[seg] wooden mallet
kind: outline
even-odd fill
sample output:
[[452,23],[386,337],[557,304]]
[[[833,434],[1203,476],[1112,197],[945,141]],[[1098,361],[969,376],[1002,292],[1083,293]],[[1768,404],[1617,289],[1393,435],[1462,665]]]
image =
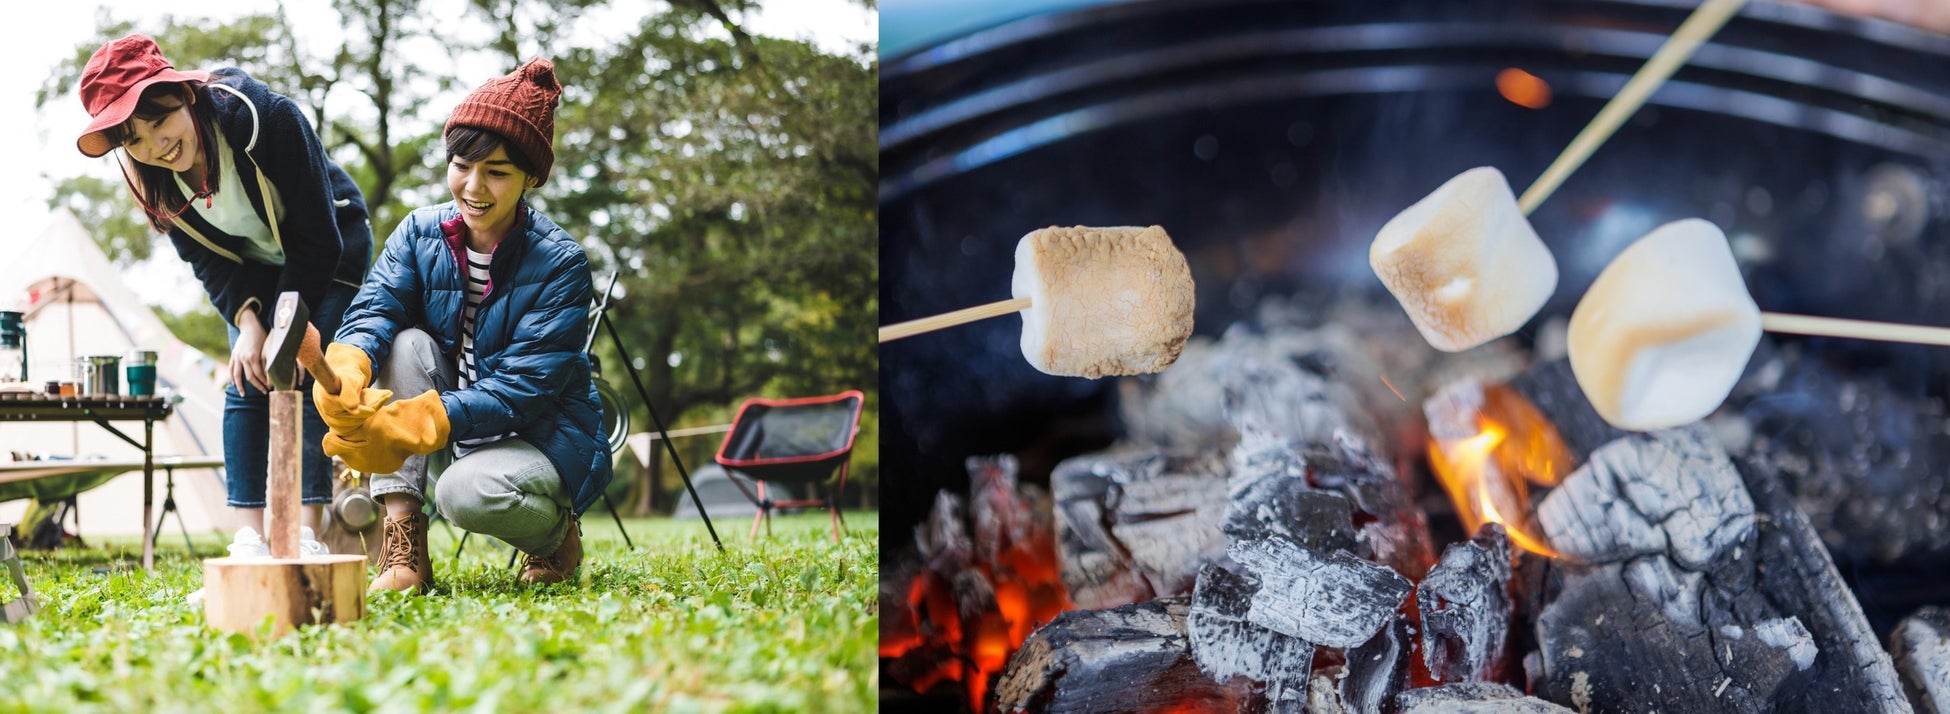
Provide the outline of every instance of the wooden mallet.
[[[269,617],[272,638],[303,624],[356,621],[364,616],[365,557],[351,554],[299,557],[300,510],[303,445],[303,400],[309,396],[296,389],[298,364],[306,362],[302,353],[308,340],[314,356],[319,350],[316,330],[309,325],[307,309],[295,291],[280,295],[265,347],[273,390],[269,395],[270,440],[265,535],[271,558],[206,558],[204,607],[207,623],[216,629],[251,634]],[[322,384],[336,387],[338,380],[316,356],[305,365]]]

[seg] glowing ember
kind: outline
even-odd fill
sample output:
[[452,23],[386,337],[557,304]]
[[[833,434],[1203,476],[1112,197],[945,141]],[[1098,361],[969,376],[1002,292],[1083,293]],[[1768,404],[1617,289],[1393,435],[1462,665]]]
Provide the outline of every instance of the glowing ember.
[[1548,106],[1552,99],[1552,91],[1547,82],[1537,76],[1520,69],[1512,67],[1501,70],[1495,78],[1495,84],[1500,95],[1510,102],[1531,109],[1542,109]]
[[1555,558],[1561,556],[1537,536],[1533,536],[1525,527],[1531,518],[1527,484],[1556,485],[1570,465],[1572,458],[1551,424],[1519,395],[1503,386],[1484,389],[1484,403],[1477,417],[1478,434],[1462,439],[1432,439],[1429,450],[1432,468],[1458,510],[1468,532],[1473,533],[1488,521],[1503,524],[1513,543],[1527,551]]
[[1060,581],[1048,496],[1017,486],[1013,458],[971,459],[972,486],[966,516],[958,500],[943,493],[950,505],[937,508],[927,528],[944,535],[938,542],[957,544],[928,553],[928,566],[913,578],[906,592],[907,611],[895,616],[912,619],[883,630],[879,656],[898,661],[893,677],[919,693],[948,680],[961,681],[968,694],[970,711],[984,711],[991,681],[1034,630],[1072,607]]

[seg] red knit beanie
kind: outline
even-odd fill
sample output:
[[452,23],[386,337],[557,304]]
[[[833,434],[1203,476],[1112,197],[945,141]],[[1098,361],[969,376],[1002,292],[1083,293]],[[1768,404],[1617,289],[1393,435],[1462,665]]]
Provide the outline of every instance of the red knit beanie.
[[554,113],[562,88],[554,76],[552,63],[546,58],[534,58],[508,75],[490,80],[475,90],[452,112],[443,134],[461,125],[495,132],[534,163],[537,186],[545,184],[555,159],[552,146]]

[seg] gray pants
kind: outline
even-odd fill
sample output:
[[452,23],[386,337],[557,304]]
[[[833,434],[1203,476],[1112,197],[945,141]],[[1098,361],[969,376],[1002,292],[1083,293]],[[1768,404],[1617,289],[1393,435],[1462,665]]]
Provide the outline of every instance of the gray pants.
[[[472,451],[463,458],[453,459],[451,446],[428,455],[409,457],[397,473],[371,475],[371,493],[375,498],[394,493],[406,493],[425,501],[430,486],[436,510],[457,527],[501,539],[526,553],[548,556],[560,545],[571,524],[571,504],[556,468],[536,447],[517,437],[509,437]],[[452,391],[458,386],[455,365],[441,354],[434,339],[419,329],[405,329],[396,336],[387,362],[377,370],[374,386],[393,390],[396,399],[412,398],[429,390]]]

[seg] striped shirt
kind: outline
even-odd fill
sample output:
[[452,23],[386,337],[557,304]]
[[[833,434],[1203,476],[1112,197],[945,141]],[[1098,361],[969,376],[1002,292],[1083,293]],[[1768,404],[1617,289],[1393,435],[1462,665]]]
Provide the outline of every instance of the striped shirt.
[[[462,348],[459,356],[458,373],[458,388],[465,389],[479,380],[474,347],[474,338],[477,312],[485,298],[490,278],[489,273],[491,254],[477,252],[468,247],[465,251],[467,263],[467,302],[463,313],[462,336]],[[465,456],[473,450],[508,437],[515,436],[513,432],[455,441],[455,457]]]

